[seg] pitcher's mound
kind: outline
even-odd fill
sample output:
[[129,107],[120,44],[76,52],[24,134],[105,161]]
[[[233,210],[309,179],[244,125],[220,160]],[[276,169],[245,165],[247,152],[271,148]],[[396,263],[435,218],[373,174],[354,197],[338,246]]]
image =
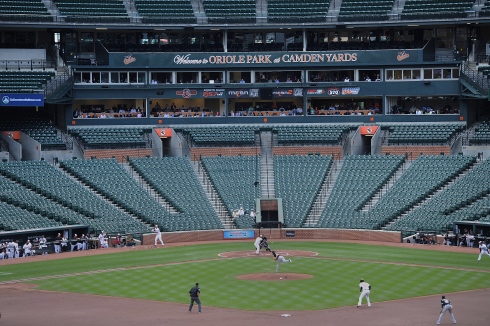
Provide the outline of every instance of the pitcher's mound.
[[315,277],[309,274],[291,273],[257,273],[255,274],[249,274],[239,275],[235,278],[244,280],[263,281],[285,281],[296,280],[309,279]]

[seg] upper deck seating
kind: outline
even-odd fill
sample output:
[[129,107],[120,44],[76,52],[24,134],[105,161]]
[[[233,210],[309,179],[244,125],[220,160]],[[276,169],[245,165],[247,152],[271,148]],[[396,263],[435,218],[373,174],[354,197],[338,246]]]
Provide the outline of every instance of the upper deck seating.
[[0,3],[0,20],[9,21],[43,22],[52,22],[53,18],[48,11],[45,5],[42,0],[2,0]]
[[173,24],[177,23],[184,24],[195,24],[197,21],[192,8],[190,0],[135,0],[135,5],[139,13],[143,18],[143,23],[150,24]]
[[333,124],[329,125],[310,125],[306,126],[300,125],[291,125],[277,126],[273,127],[273,132],[277,139],[279,145],[286,145],[297,144],[310,145],[314,144],[319,145],[336,145],[340,144],[344,133],[349,131],[352,126],[348,125],[342,125]]
[[18,71],[14,70],[8,70],[6,71],[0,71],[0,92],[16,93],[21,92],[29,92],[42,90],[49,80],[51,80],[55,75],[54,71],[40,71],[22,70]]
[[256,0],[240,0],[236,1],[218,0],[203,0],[203,7],[209,22],[212,23],[255,23],[256,5]]
[[259,131],[259,127],[247,126],[242,126],[237,125],[233,126],[203,127],[197,127],[185,128],[182,133],[189,138],[193,145],[202,146],[229,146],[252,145],[255,143],[255,136]]
[[338,20],[339,22],[356,21],[377,21],[388,20],[389,18],[388,14],[393,9],[394,0],[343,0],[340,8]]
[[148,145],[148,141],[145,138],[145,134],[151,133],[151,128],[128,127],[126,128],[76,128],[70,130],[69,133],[81,141],[85,148],[95,149],[110,148],[144,148]]
[[382,126],[382,129],[389,130],[388,139],[388,145],[411,144],[416,145],[427,144],[425,145],[440,144],[446,144],[458,133],[464,130],[464,124],[403,124],[405,125]]
[[102,22],[107,23],[129,23],[129,18],[125,7],[122,1],[123,0],[53,0],[59,11],[62,16],[66,16],[65,21],[68,22],[91,23],[98,23]]
[[295,23],[302,22],[306,23],[311,22],[325,22],[328,10],[330,4],[330,0],[308,0],[304,1],[298,0],[267,0],[268,8],[268,22],[291,23]]
[[466,11],[470,10],[474,4],[474,0],[447,0],[443,1],[423,0],[406,0],[401,16],[401,19],[409,20],[414,19],[416,20],[421,19],[437,19],[460,18],[466,18],[467,14]]
[[475,133],[471,137],[469,140],[469,144],[472,145],[486,145],[490,144],[490,121],[487,120],[480,123],[480,125],[476,128],[475,129]]

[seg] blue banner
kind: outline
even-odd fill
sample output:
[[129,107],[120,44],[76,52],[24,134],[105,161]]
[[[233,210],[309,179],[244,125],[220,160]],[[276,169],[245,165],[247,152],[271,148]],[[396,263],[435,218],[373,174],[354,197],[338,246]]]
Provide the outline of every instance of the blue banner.
[[223,233],[224,239],[253,239],[255,238],[255,234],[254,230],[224,230]]
[[11,94],[1,94],[1,99],[0,106],[44,106],[44,94],[17,94],[13,93]]

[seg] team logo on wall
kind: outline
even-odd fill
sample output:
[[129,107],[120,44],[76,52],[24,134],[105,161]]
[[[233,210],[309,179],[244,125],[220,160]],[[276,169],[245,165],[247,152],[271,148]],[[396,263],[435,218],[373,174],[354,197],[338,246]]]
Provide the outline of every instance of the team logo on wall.
[[132,54],[128,54],[130,55],[125,56],[123,61],[125,65],[127,65],[131,63],[136,61],[136,59]]
[[410,54],[409,54],[404,51],[400,51],[397,56],[397,60],[400,61],[404,60],[410,57]]
[[340,95],[340,89],[338,88],[329,88],[328,87],[327,94],[331,96],[335,96]]
[[295,97],[302,97],[303,95],[303,89],[301,88],[294,88],[293,92]]
[[189,98],[197,94],[197,92],[196,90],[184,89],[181,91],[176,91],[176,94],[182,96],[184,98]]
[[10,102],[10,98],[8,96],[4,96],[2,97],[2,101],[4,104],[8,104]]

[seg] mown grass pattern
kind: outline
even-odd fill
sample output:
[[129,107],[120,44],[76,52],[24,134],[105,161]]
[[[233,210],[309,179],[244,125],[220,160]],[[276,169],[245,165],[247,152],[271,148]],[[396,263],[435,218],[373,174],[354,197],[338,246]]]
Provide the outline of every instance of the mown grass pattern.
[[245,250],[254,251],[250,243],[231,242],[222,244],[211,244],[119,253],[107,255],[75,258],[57,261],[41,262],[0,267],[0,272],[13,272],[13,275],[0,275],[0,281],[10,278],[22,279],[30,277],[74,273],[74,272],[118,268],[126,269],[91,274],[35,280],[40,289],[144,299],[188,304],[188,292],[195,282],[201,283],[203,305],[249,310],[316,310],[357,304],[359,278],[364,277],[373,287],[371,297],[372,303],[404,298],[490,287],[490,265],[476,262],[476,255],[365,245],[338,243],[289,242],[273,243],[273,248],[279,250],[310,250],[320,253],[317,257],[293,257],[293,263],[281,264],[280,272],[304,273],[314,275],[312,279],[289,281],[253,281],[236,279],[237,275],[255,273],[274,273],[275,263],[271,258],[256,257],[225,259],[217,257],[219,252]]

